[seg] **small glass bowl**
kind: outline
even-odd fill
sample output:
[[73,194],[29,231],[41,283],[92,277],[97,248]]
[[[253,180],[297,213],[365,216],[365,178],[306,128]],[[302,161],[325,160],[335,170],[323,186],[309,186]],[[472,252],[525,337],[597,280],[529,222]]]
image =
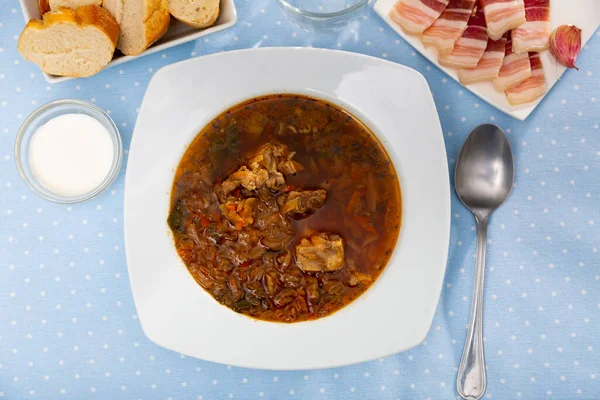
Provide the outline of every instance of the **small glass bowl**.
[[361,14],[366,8],[368,0],[278,0],[279,3],[287,17],[292,21],[309,30],[327,30],[336,31],[341,30],[347,26],[350,22]]
[[[34,193],[40,197],[55,203],[70,204],[83,202],[93,198],[109,187],[118,175],[122,162],[123,148],[120,133],[110,116],[101,109],[93,104],[85,101],[74,99],[61,99],[46,104],[40,107],[27,117],[18,131],[15,144],[15,162],[20,175]],[[32,137],[39,127],[57,116],[71,113],[88,115],[100,122],[107,130],[111,137],[114,149],[114,156],[110,171],[102,183],[95,189],[85,194],[74,197],[66,197],[58,195],[42,186],[31,171],[29,160],[29,148]]]

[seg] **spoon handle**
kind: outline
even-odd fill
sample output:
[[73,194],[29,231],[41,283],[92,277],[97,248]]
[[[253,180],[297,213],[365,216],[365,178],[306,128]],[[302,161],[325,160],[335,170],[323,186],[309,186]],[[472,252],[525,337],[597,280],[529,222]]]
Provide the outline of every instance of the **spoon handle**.
[[484,355],[483,332],[483,303],[484,281],[486,249],[488,217],[481,219],[477,218],[477,243],[476,270],[471,312],[469,326],[462,356],[457,375],[457,391],[462,398],[468,400],[478,400],[482,398],[486,390],[486,369]]

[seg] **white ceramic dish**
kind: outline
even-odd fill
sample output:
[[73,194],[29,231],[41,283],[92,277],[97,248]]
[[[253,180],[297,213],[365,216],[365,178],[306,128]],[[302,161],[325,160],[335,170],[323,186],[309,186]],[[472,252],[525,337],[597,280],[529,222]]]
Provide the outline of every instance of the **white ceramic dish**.
[[[212,27],[205,29],[198,29],[190,27],[172,18],[169,28],[166,34],[149,48],[138,56],[124,56],[118,50],[113,59],[106,68],[113,67],[144,56],[168,49],[174,46],[194,40],[212,33],[224,30],[234,25],[237,21],[237,12],[233,0],[220,0],[221,13],[218,20]],[[26,23],[31,19],[39,19],[40,16],[38,4],[38,0],[19,0]],[[45,80],[50,83],[58,83],[74,78],[56,76],[43,73]]]
[[[551,0],[551,29],[564,24],[572,24],[582,29],[582,44],[586,43],[594,33],[600,24],[600,0],[581,0],[575,1]],[[469,90],[490,104],[509,115],[524,121],[534,110],[543,98],[532,103],[519,106],[511,106],[503,93],[496,91],[490,81],[464,86]],[[409,35],[403,31],[401,27],[389,18],[389,12],[397,0],[378,0],[374,7],[375,12],[416,50],[455,80],[459,81],[455,69],[443,67],[437,63],[438,56],[437,49],[430,47],[426,48],[418,36]],[[548,86],[548,93],[554,84],[560,79],[566,68],[557,63],[553,56],[547,50],[540,54]]]
[[[210,361],[239,366],[269,369],[304,369],[332,367],[366,361],[399,352],[419,344],[427,334],[436,308],[446,266],[450,221],[450,194],[448,168],[442,132],[433,99],[425,79],[416,71],[394,63],[357,54],[317,49],[267,48],[222,53],[185,61],[160,69],[151,80],[141,106],[130,149],[126,179],[125,204],[125,238],[127,259],[133,294],[142,328],[150,340],[169,349]],[[390,154],[400,178],[403,200],[403,221],[399,240],[390,262],[380,277],[364,295],[333,315],[315,321],[285,324],[253,320],[219,304],[195,282],[176,253],[167,223],[171,189],[175,170],[187,146],[206,124],[226,109],[254,96],[274,93],[299,93],[328,100],[348,110],[368,125],[378,136]]]

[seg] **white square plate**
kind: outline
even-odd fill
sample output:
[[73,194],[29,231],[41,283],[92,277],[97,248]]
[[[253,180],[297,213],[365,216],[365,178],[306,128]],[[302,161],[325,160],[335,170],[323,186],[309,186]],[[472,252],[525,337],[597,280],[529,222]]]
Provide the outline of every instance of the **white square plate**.
[[[130,147],[125,190],[125,241],[130,280],[141,326],[150,340],[164,347],[206,360],[237,366],[271,369],[303,369],[332,367],[375,359],[413,347],[425,338],[435,312],[446,266],[450,223],[450,192],[447,160],[441,128],[431,93],[423,76],[411,69],[394,63],[357,54],[317,49],[268,48],[221,53],[185,61],[160,69],[152,79],[143,100]],[[373,286],[354,302],[330,316],[313,321],[289,324],[258,321],[237,313],[217,302],[195,282],[176,253],[167,223],[174,172],[187,146],[205,125],[228,108],[256,96],[276,93],[304,94],[330,101],[348,110],[369,126],[387,149],[399,175],[403,201],[402,227],[400,237],[390,262]]]
[[[582,29],[582,46],[586,43],[594,33],[600,22],[600,0],[551,0],[551,30],[563,24],[572,24]],[[541,98],[534,102],[518,106],[510,105],[504,93],[496,91],[491,82],[483,82],[464,86],[469,90],[490,104],[509,115],[524,121],[533,111],[542,100]],[[456,69],[443,67],[437,63],[438,53],[434,47],[425,47],[421,41],[419,36],[409,35],[397,24],[390,19],[389,12],[398,0],[378,0],[374,7],[375,12],[416,50],[455,80],[458,81]],[[548,50],[540,53],[549,92],[553,85],[560,79],[566,68],[556,62]]]
[[[147,55],[162,51],[174,46],[194,40],[212,33],[224,30],[234,25],[237,21],[237,12],[233,0],[220,0],[221,13],[215,24],[211,27],[204,29],[193,28],[182,23],[172,17],[168,31],[165,35],[145,51],[137,56],[124,56],[117,50],[113,59],[106,68],[116,66],[141,57]],[[40,19],[40,14],[38,4],[38,0],[19,0],[26,23],[32,19]],[[71,77],[60,77],[43,73],[45,80],[50,83],[57,83],[72,79]]]

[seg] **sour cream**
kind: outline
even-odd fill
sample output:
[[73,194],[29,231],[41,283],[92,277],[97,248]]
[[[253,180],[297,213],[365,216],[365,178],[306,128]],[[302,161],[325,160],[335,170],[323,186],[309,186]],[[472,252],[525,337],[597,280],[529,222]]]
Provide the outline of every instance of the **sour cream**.
[[115,157],[115,151],[112,139],[109,132],[102,123],[90,116],[83,114],[63,114],[50,120],[36,130],[31,139],[29,146],[29,163],[32,173],[40,185],[57,195],[64,197],[78,197],[92,192],[102,184],[109,174]]

